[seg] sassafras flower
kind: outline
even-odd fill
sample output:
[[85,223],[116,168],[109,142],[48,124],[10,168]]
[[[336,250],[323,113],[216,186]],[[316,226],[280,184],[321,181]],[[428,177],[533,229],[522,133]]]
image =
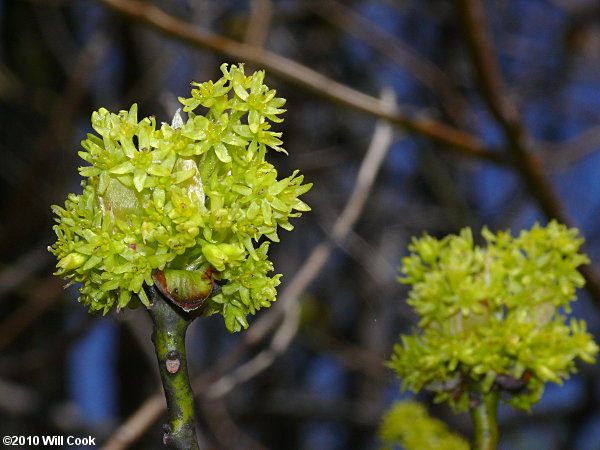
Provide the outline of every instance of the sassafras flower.
[[[243,65],[229,67],[225,64],[220,68],[224,76],[216,82],[192,83],[191,98],[179,98],[188,117],[185,121],[177,111],[171,125],[164,123],[158,128],[154,117],[138,120],[137,104],[116,114],[102,108],[92,114],[92,126],[97,134],[89,134],[79,155],[89,164],[79,169],[84,178],[82,195],[70,194],[64,207],[55,206],[57,242],[49,249],[58,259],[56,274],[79,284],[80,301],[92,311],[108,312],[115,305],[118,309],[150,303],[145,288],[157,282],[167,283],[163,288],[187,308],[200,308],[202,315],[221,313],[230,332],[247,326],[246,316],[274,302],[280,275],[269,276],[274,267],[268,259],[268,240],[278,241],[277,228],[292,229],[289,219],[311,209],[297,198],[311,188],[297,172],[279,181],[277,170],[265,160],[267,146],[279,151],[281,133],[268,131],[271,122],[279,122],[285,101],[263,84],[264,72],[245,75]],[[186,292],[195,297],[195,304],[181,297]],[[199,107],[209,109],[202,115],[192,112]]]

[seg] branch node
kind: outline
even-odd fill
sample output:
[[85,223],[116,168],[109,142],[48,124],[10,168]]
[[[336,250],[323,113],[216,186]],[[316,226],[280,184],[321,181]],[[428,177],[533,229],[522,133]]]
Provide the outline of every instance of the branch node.
[[165,362],[165,366],[167,370],[170,374],[176,374],[179,370],[181,365],[181,361],[180,357],[179,352],[175,351],[169,351],[166,355]]
[[171,427],[167,424],[163,424],[163,445],[168,445],[171,439]]

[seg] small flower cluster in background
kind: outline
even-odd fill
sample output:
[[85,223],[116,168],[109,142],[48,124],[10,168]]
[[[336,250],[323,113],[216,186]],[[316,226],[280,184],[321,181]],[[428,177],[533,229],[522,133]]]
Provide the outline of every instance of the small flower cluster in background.
[[403,387],[418,392],[425,388],[436,392],[436,402],[447,401],[459,412],[469,407],[469,386],[476,382],[486,390],[495,389],[502,391],[501,399],[515,407],[526,409],[539,400],[546,382],[560,383],[574,371],[576,357],[593,364],[598,349],[582,320],[567,320],[563,312],[569,313],[569,303],[575,299],[575,289],[584,286],[584,279],[577,269],[589,259],[578,251],[584,239],[578,237],[578,231],[552,221],[545,228],[537,225],[513,238],[509,233],[501,232],[495,234],[486,229],[481,233],[488,246],[476,246],[470,229],[463,229],[459,235],[450,235],[440,240],[427,236],[414,240],[409,248],[412,253],[403,260],[401,282],[412,285],[408,301],[420,318],[418,331],[401,337],[389,364],[403,380]]
[[[103,108],[92,114],[92,125],[97,134],[89,134],[79,155],[91,165],[79,168],[85,178],[82,195],[70,194],[64,207],[53,206],[58,224],[54,227],[59,240],[50,249],[58,258],[58,274],[80,285],[80,302],[93,311],[107,312],[115,305],[120,308],[150,303],[143,286],[154,284],[153,273],[158,270],[208,271],[221,288],[208,298],[203,306],[202,314],[221,313],[230,332],[247,326],[246,316],[274,301],[280,275],[267,276],[274,268],[267,255],[270,240],[278,242],[277,227],[291,230],[290,218],[311,209],[297,197],[311,189],[297,172],[278,181],[275,167],[264,160],[268,147],[281,152],[281,133],[270,131],[270,122],[279,122],[285,101],[263,83],[263,70],[246,77],[243,65],[228,67],[225,63],[221,68],[223,77],[216,82],[192,83],[191,98],[179,98],[188,117],[185,122],[177,112],[171,125],[164,123],[158,127],[154,116],[137,120],[137,105],[115,115]],[[205,114],[191,112],[200,107]]]
[[460,436],[450,431],[447,425],[443,422],[430,416],[424,405],[414,401],[397,401],[385,414],[379,429],[378,434],[384,444],[381,450],[393,450],[398,445],[407,450],[469,450],[471,446]]

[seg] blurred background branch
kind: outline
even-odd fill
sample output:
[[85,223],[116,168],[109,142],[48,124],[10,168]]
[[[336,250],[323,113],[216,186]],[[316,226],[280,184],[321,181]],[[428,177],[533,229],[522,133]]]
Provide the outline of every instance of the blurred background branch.
[[202,48],[206,48],[240,60],[256,64],[285,79],[329,100],[334,101],[348,107],[386,119],[403,127],[410,131],[424,135],[466,155],[490,160],[499,163],[503,161],[496,154],[485,150],[477,139],[464,132],[432,119],[423,117],[409,118],[396,109],[390,109],[377,99],[327,77],[297,62],[255,46],[238,42],[191,25],[174,17],[155,7],[133,0],[96,0],[118,12],[170,36],[183,40],[187,43]]

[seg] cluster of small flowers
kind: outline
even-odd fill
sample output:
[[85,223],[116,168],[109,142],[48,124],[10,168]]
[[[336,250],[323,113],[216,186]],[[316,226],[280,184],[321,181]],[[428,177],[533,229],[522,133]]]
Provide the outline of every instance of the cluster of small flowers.
[[401,282],[412,285],[408,301],[420,318],[420,330],[401,337],[401,342],[396,345],[390,364],[403,379],[404,387],[417,391],[427,388],[437,392],[436,401],[448,401],[458,410],[467,410],[469,384],[476,383],[508,393],[502,399],[515,407],[526,409],[539,400],[547,381],[558,383],[575,370],[575,358],[592,363],[598,349],[583,320],[572,319],[568,324],[562,311],[569,312],[569,303],[575,299],[575,290],[585,283],[577,268],[589,260],[578,251],[584,239],[578,237],[578,231],[552,221],[545,228],[538,225],[514,238],[508,233],[493,234],[485,228],[482,234],[488,246],[482,248],[474,244],[471,229],[463,229],[460,235],[450,235],[440,240],[427,236],[414,240],[409,248],[412,253],[403,260]]
[[[243,65],[229,67],[225,64],[220,68],[224,76],[216,82],[192,83],[191,98],[179,98],[188,117],[185,122],[177,112],[171,124],[157,125],[154,117],[137,120],[137,105],[115,115],[103,108],[92,114],[92,126],[99,135],[89,134],[79,155],[91,165],[79,168],[85,178],[82,195],[69,194],[64,208],[55,205],[57,242],[49,249],[59,258],[57,274],[80,284],[80,302],[93,311],[107,312],[116,304],[119,309],[149,303],[144,287],[154,284],[153,272],[170,269],[193,271],[210,270],[222,289],[208,298],[203,306],[203,314],[221,313],[229,330],[236,331],[247,326],[246,316],[274,301],[280,275],[267,276],[274,267],[267,257],[269,241],[278,241],[277,227],[292,230],[289,219],[311,209],[297,197],[311,189],[312,184],[302,184],[304,177],[296,172],[278,181],[276,169],[264,159],[268,147],[281,152],[281,133],[270,131],[270,122],[279,122],[285,101],[263,83],[263,70],[246,77]],[[192,113],[199,107],[203,107],[204,115]]]
[[470,446],[461,436],[450,431],[448,427],[444,422],[429,415],[424,405],[415,401],[405,400],[394,403],[385,413],[378,431],[379,436],[384,444],[380,450],[392,450],[400,447],[407,450],[424,450],[428,449],[445,450],[469,450]]

